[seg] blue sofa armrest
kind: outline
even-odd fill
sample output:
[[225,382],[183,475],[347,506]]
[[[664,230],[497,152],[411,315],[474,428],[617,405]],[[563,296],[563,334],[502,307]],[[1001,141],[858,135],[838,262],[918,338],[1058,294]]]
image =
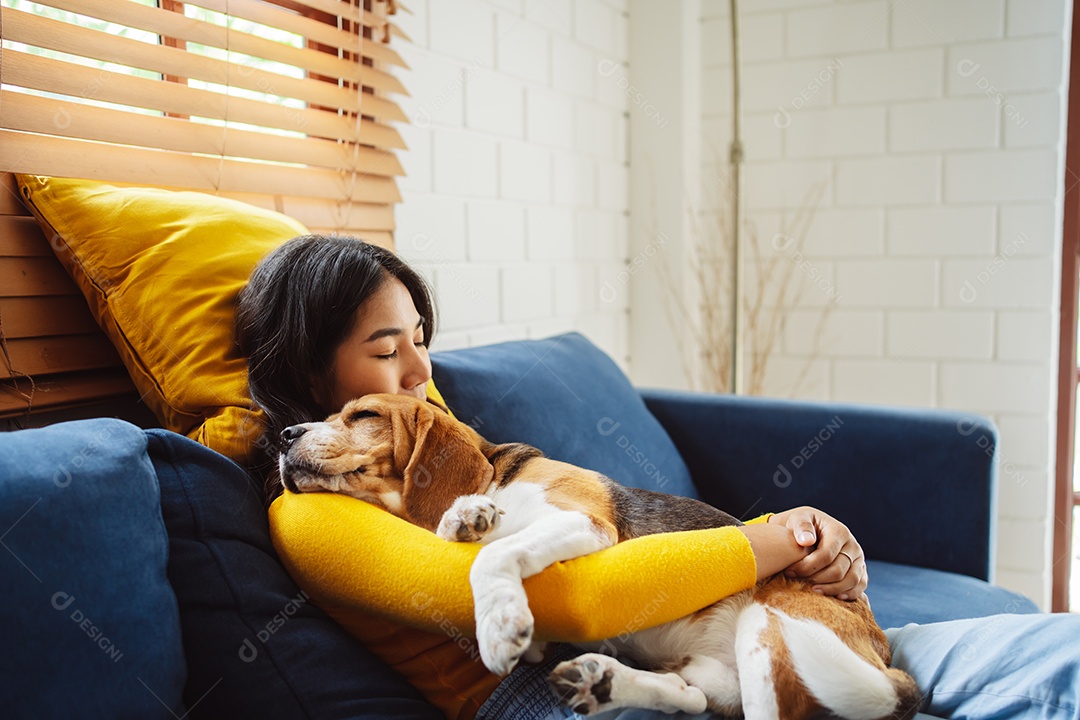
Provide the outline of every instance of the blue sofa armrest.
[[990,581],[994,563],[997,431],[987,418],[945,411],[791,401],[649,389],[640,391],[648,408],[668,431],[687,464],[702,499],[739,516],[749,517],[803,505],[815,506],[848,524],[869,558],[958,573]]

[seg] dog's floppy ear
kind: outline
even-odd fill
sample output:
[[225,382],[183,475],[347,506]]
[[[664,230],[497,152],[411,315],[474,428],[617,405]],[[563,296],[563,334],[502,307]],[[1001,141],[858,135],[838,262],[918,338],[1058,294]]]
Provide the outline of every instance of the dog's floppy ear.
[[[411,423],[403,417],[404,425],[413,424],[411,452],[403,471],[404,485],[402,499],[404,512],[411,522],[434,531],[446,511],[457,497],[480,492],[487,487],[494,473],[494,469],[480,450],[480,437],[471,429],[426,403],[418,403]],[[409,449],[408,438],[400,437],[395,423],[395,462],[400,449]],[[402,427],[403,434],[410,429]]]

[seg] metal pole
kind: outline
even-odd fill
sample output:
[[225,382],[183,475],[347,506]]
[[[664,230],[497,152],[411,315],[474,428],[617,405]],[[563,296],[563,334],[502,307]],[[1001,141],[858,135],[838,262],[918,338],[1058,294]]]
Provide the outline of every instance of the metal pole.
[[742,270],[741,251],[743,200],[741,193],[744,149],[741,139],[740,38],[738,4],[737,0],[730,0],[733,80],[733,133],[729,157],[731,171],[733,199],[732,208],[732,297],[731,324],[732,328],[731,357],[731,390],[735,395],[741,392],[743,384],[743,370],[741,357],[743,330],[742,307]]

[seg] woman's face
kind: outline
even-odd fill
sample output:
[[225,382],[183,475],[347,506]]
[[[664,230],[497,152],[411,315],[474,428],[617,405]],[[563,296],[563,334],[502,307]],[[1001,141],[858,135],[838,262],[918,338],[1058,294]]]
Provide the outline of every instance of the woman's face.
[[328,413],[337,412],[349,400],[371,393],[389,393],[426,398],[426,385],[431,376],[431,365],[427,347],[423,346],[424,334],[422,320],[406,287],[396,278],[389,275],[380,288],[357,309],[353,329],[333,355],[330,376],[313,382],[315,397]]

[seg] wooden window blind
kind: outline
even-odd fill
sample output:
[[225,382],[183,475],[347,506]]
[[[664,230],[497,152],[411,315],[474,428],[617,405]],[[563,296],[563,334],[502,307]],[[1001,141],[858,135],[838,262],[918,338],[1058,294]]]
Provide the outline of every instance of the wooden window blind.
[[81,293],[60,264],[34,218],[19,202],[13,174],[0,176],[0,358],[0,418],[19,418],[28,413],[66,408],[95,401],[135,395],[135,389],[118,355],[93,318]]
[[[395,179],[404,173],[395,152],[405,146],[395,125],[407,120],[394,98],[407,92],[395,73],[406,66],[390,42],[405,35],[390,21],[397,3],[369,0],[0,0],[0,172],[19,172],[205,191],[285,212],[317,232],[345,233],[392,247],[393,205],[401,200]],[[13,202],[8,178],[0,211],[0,325],[7,339],[1,378],[15,379],[21,373],[42,381],[51,369],[29,359],[44,357],[72,328],[48,326],[46,305],[75,290],[49,261],[47,241],[28,242],[32,219]],[[32,289],[11,279],[31,277]],[[108,366],[115,356],[86,364]],[[67,366],[60,372],[77,373],[81,368]],[[11,410],[0,399],[0,416]]]
[[395,30],[384,17],[388,4],[376,3],[381,13],[336,0],[198,0],[161,6],[145,0],[43,0],[35,3],[6,1],[0,15],[4,44],[0,57],[0,170],[88,178],[201,190],[228,195],[263,195],[255,201],[279,209],[315,229],[346,231],[389,245],[393,226],[392,205],[401,199],[394,178],[404,173],[394,151],[404,145],[393,123],[407,120],[391,97],[406,90],[389,70],[405,63],[385,42]]

